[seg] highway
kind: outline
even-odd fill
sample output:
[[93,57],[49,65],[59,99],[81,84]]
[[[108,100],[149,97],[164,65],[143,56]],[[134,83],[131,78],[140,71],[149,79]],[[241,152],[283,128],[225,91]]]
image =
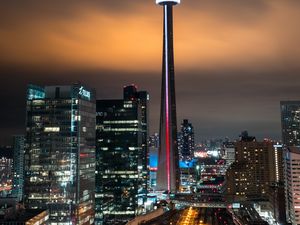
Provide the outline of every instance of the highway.
[[225,210],[227,209],[215,208],[197,208],[189,207],[183,210],[174,210],[167,213],[162,216],[143,224],[152,225],[159,225],[163,224],[174,225],[234,225],[233,221],[230,214]]
[[232,219],[230,215],[226,212],[226,209],[200,208],[195,208],[189,207],[182,211],[179,221],[175,224],[178,225],[225,225],[223,224],[232,225],[234,224]]

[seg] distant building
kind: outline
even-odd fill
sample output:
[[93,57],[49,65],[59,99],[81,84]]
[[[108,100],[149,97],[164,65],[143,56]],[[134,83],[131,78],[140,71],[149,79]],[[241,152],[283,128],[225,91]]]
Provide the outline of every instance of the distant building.
[[149,137],[149,142],[148,140],[149,148],[149,153],[148,151],[149,157],[149,171],[150,169],[149,176],[149,184],[148,189],[155,189],[156,185],[157,166],[158,160],[159,139],[159,135],[156,133],[150,136]]
[[17,135],[13,136],[13,153],[14,151],[13,160],[13,186],[12,195],[18,199],[18,201],[22,201],[23,197],[23,193],[24,175],[24,155],[25,139],[24,135]]
[[132,85],[124,88],[124,98],[117,100],[97,100],[96,133],[97,156],[96,173],[96,224],[123,224],[138,215],[144,212],[144,204],[147,199],[148,165],[147,143],[148,139],[148,103],[149,97],[147,92],[138,92],[136,87]]
[[[278,169],[276,166],[276,161],[274,145],[271,141],[267,140],[260,142],[256,141],[255,137],[251,137],[243,133],[241,140],[235,143],[235,161],[227,171],[226,175],[227,183],[227,192],[229,196],[233,196],[234,199],[251,200],[268,199],[271,191],[271,185],[277,182],[277,178],[282,177],[282,174],[279,174],[279,171],[282,172],[282,168]],[[276,170],[278,172],[277,176]]]
[[281,111],[281,119],[282,133],[282,137],[283,145],[286,146],[300,146],[300,101],[283,101],[280,103]]
[[300,148],[298,147],[288,147],[290,148],[286,149],[284,160],[285,170],[285,187],[286,199],[286,213],[288,222],[292,223],[293,225],[296,224],[300,224],[300,178],[299,174],[300,168]]
[[12,146],[2,146],[4,147],[0,147],[0,197],[6,197],[10,195],[12,190],[12,184],[13,174],[12,170],[13,166],[13,151],[11,147]]
[[274,213],[274,218],[280,223],[284,224],[286,221],[286,216],[285,207],[286,209],[285,200],[285,188],[284,181],[285,183],[284,172],[284,157],[285,155],[284,150],[282,144],[278,143],[275,143],[273,147],[274,147],[275,155],[275,182],[271,184],[271,189],[269,197],[269,201],[271,202],[274,209],[273,211]]
[[226,166],[228,167],[233,163],[235,162],[235,146],[234,142],[224,142],[223,145],[224,157],[226,161]]
[[24,198],[26,208],[31,209],[49,209],[49,220],[51,224],[92,224],[94,221],[94,200],[95,178],[95,93],[93,90],[79,84],[65,86],[51,86],[41,87],[29,85],[27,94],[26,139],[25,153]]
[[159,148],[159,134],[157,133],[154,134],[149,136],[149,141],[148,139],[149,147],[153,147],[157,149]]
[[178,134],[178,151],[180,156],[180,160],[189,160],[193,159],[194,155],[195,144],[194,141],[194,129],[191,123],[186,119],[184,119],[181,125],[181,130]]

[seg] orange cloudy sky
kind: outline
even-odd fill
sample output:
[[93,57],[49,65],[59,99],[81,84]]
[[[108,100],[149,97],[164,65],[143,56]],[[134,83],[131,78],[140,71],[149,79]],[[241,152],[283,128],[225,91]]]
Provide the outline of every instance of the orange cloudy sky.
[[[280,121],[278,104],[280,100],[300,98],[300,45],[300,1],[294,0],[182,0],[182,4],[174,8],[174,23],[175,55],[179,120],[187,118],[192,120],[199,137],[228,136],[237,136],[241,129],[246,129],[260,137],[269,136],[280,139]],[[13,132],[22,130],[22,119],[14,119],[21,115],[26,84],[34,82],[43,85],[62,82],[66,83],[81,80],[97,88],[99,98],[120,97],[122,85],[129,83],[137,83],[142,88],[149,90],[152,97],[151,108],[151,117],[154,121],[158,120],[162,38],[162,9],[154,4],[154,0],[112,0],[82,1],[60,0],[26,1],[1,1],[0,14],[0,72],[1,82],[6,86],[18,88],[19,92],[10,94],[14,97],[20,114],[5,116],[14,111],[12,103],[4,103],[8,111],[1,114],[3,121],[15,120],[14,123],[5,122],[2,130],[9,129]],[[6,94],[1,95],[2,99],[6,98],[11,89],[7,89]],[[187,101],[193,98],[198,102]],[[158,130],[154,125],[152,132]]]

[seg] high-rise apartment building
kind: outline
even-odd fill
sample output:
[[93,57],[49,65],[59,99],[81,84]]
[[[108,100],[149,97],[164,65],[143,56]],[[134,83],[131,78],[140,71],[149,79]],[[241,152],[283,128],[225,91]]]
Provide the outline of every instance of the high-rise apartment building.
[[241,140],[235,143],[235,161],[230,167],[227,171],[226,177],[227,179],[227,191],[229,196],[233,196],[238,199],[268,199],[271,191],[271,185],[275,183],[277,178],[282,177],[279,173],[283,169],[276,169],[275,151],[274,149],[273,142],[266,140],[259,142],[253,137],[246,135],[241,136]]
[[49,220],[51,224],[61,225],[66,224],[94,224],[94,201],[95,179],[95,92],[88,88],[79,84],[67,86],[52,86],[40,87],[31,85],[28,87],[27,102],[26,133],[25,159],[24,190],[25,206],[30,209],[48,209],[49,213]]
[[194,142],[194,129],[191,123],[186,119],[184,119],[182,124],[181,125],[181,131],[179,137],[178,144],[178,148],[180,159],[186,161],[191,160],[194,156],[195,143]]
[[285,183],[286,205],[286,214],[288,222],[294,225],[299,224],[300,224],[300,148],[298,147],[290,147],[286,149],[284,159]]
[[124,224],[129,220],[144,212],[143,206],[147,196],[148,168],[147,170],[148,162],[147,148],[148,130],[148,104],[149,96],[147,92],[138,92],[135,86],[124,87],[124,98],[119,100],[97,100],[96,130],[97,161],[96,166],[96,224]]
[[282,137],[283,145],[286,146],[300,146],[300,101],[283,101],[280,103],[281,109],[281,117],[282,133]]
[[22,201],[23,197],[23,193],[24,175],[24,155],[25,139],[24,135],[17,135],[13,136],[13,153],[14,151],[13,158],[13,183],[12,196],[16,197],[18,201]]
[[162,78],[161,95],[161,103],[160,126],[160,140],[157,177],[157,191],[177,192],[180,180],[179,179],[178,153],[177,138],[177,126],[176,107],[175,86],[174,63],[173,38],[173,6],[181,2],[179,0],[156,0],[156,3],[163,6],[164,21],[163,48]]

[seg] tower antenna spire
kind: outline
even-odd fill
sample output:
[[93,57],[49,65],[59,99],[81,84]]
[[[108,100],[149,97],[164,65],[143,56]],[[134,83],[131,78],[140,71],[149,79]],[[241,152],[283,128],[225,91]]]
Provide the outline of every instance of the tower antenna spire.
[[175,88],[174,65],[173,35],[173,6],[179,4],[181,0],[156,0],[156,3],[163,6],[164,23],[163,42],[162,76],[161,97],[160,131],[160,141],[157,176],[157,191],[177,192],[179,185],[178,151],[177,142],[177,129],[176,106]]

